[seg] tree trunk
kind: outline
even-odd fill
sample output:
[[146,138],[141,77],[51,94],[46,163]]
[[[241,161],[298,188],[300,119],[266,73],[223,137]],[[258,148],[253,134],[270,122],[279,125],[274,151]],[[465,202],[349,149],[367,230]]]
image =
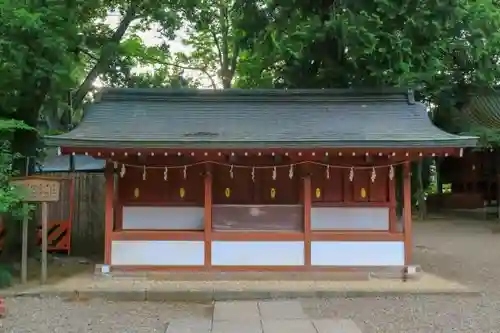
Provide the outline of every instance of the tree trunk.
[[[104,72],[109,65],[112,58],[115,54],[118,46],[131,23],[136,17],[136,5],[131,5],[122,19],[118,27],[102,50],[98,59],[94,66],[88,74],[83,82],[75,92],[71,100],[71,107],[74,109],[79,109],[82,105],[85,97],[91,89],[93,84],[100,74]],[[71,112],[71,110],[67,110],[66,112]]]
[[[219,73],[223,87],[223,89],[227,89],[231,88],[234,74],[234,67],[235,67],[232,63],[232,58],[230,61],[230,56],[229,39],[231,38],[229,35],[228,9],[225,4],[220,3],[219,8],[219,23],[221,31],[221,45],[220,49],[221,53],[221,58],[220,69]],[[234,53],[233,56],[234,59]]]

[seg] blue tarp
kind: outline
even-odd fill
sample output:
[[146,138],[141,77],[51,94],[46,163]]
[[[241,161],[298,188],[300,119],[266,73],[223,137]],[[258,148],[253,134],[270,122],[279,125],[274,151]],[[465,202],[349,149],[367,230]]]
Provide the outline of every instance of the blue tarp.
[[[37,172],[70,172],[70,155],[62,155],[58,156],[47,157],[45,161],[38,168]],[[74,171],[79,172],[104,171],[105,166],[105,160],[101,159],[97,159],[90,156],[80,155],[73,156],[74,160]]]

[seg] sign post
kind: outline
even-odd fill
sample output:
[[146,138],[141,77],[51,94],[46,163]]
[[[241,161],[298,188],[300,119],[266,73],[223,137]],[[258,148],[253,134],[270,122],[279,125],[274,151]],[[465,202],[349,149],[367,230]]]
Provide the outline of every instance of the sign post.
[[[47,280],[47,255],[48,241],[47,237],[48,225],[48,202],[55,202],[59,201],[60,195],[60,185],[59,181],[50,178],[37,176],[31,176],[14,179],[11,183],[15,186],[18,186],[24,189],[25,195],[24,199],[25,203],[41,203],[42,237],[41,260],[41,284],[45,283]],[[23,283],[27,282],[28,235],[28,219],[26,216],[23,220],[22,231],[22,249],[21,272],[21,276]]]
[[[28,255],[28,231],[29,217],[26,213],[23,218],[22,225],[22,246],[21,269],[21,277],[22,283],[27,283],[27,267],[28,261],[27,263]],[[24,202],[23,207],[25,212],[29,211],[28,210],[28,204]]]

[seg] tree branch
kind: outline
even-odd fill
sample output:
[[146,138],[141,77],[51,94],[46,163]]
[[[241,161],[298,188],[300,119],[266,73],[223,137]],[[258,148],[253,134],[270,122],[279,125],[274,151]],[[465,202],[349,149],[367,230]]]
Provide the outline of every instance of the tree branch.
[[142,56],[144,57],[141,57],[145,60],[168,66],[174,67],[186,70],[192,70],[201,72],[207,76],[207,78],[211,81],[211,85],[214,90],[218,89],[217,88],[217,85],[214,79],[206,69],[198,67],[190,66],[186,66],[178,64],[172,63],[167,62],[162,60],[151,57],[151,58]]
[[210,29],[211,34],[214,41],[215,46],[216,45],[219,61],[220,66],[222,67],[223,63],[223,57],[221,48],[219,40],[215,31],[213,30],[215,29]]
[[77,49],[81,52],[86,55],[90,58],[97,61],[99,60],[99,57],[93,53],[89,50],[82,46],[78,46]]
[[230,69],[231,70],[229,62],[229,45],[228,41],[229,37],[229,29],[228,24],[227,9],[224,4],[220,3],[219,6],[219,22],[221,30],[221,38],[222,46],[221,44],[222,57],[222,61],[220,71],[220,76],[222,80],[224,90],[231,87]]
[[85,97],[92,87],[93,84],[98,77],[105,69],[109,64],[112,57],[116,51],[116,49],[131,23],[136,17],[137,4],[133,5],[131,4],[128,8],[118,27],[115,31],[101,51],[100,55],[96,63],[77,90],[73,96],[71,102],[73,108],[78,109],[82,104]]
[[233,78],[235,73],[239,55],[240,50],[240,46],[238,42],[236,41],[235,40],[233,47],[233,52],[231,60],[229,70],[230,76],[231,82]]

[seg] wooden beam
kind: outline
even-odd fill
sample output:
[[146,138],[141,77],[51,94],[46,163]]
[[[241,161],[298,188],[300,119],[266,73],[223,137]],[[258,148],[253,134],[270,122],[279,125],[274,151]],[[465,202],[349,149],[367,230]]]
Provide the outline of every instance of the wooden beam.
[[111,243],[113,230],[114,216],[113,210],[114,198],[114,169],[113,164],[108,162],[106,165],[105,174],[105,255],[104,262],[107,266],[111,264]]
[[404,222],[404,233],[405,265],[410,265],[412,260],[412,211],[411,202],[412,204],[411,195],[411,165],[409,161],[404,163],[403,178],[403,192],[404,208],[403,212]]
[[385,231],[370,231],[334,230],[329,231],[322,231],[312,232],[311,239],[314,241],[353,241],[357,242],[368,241],[400,241],[398,242],[405,241],[404,234],[400,233],[392,233]]
[[61,147],[61,154],[70,154],[87,155],[99,158],[111,158],[115,161],[119,161],[126,160],[131,157],[146,156],[151,157],[170,156],[180,156],[192,158],[199,160],[214,160],[225,161],[227,156],[264,156],[281,155],[289,158],[293,161],[312,160],[323,161],[326,156],[333,157],[364,157],[368,156],[375,157],[390,157],[391,160],[400,160],[404,159],[415,160],[423,156],[460,156],[460,148],[428,148],[423,147],[419,148],[414,147],[398,148],[377,147],[357,148],[329,148],[325,147],[307,148],[283,148],[261,149],[251,148],[247,149],[239,148],[230,149],[224,148],[210,148],[204,149],[196,148],[192,149],[188,148],[167,149],[140,147],[142,148],[80,147]]
[[273,232],[251,231],[235,231],[227,232],[221,231],[223,232],[213,232],[211,236],[212,236],[212,240],[221,241],[271,241],[275,242],[290,241],[304,241],[304,233],[300,232]]
[[162,240],[175,241],[179,240],[188,241],[201,241],[205,239],[204,231],[188,231],[166,230],[127,230],[123,231],[116,231],[112,233],[111,240],[125,240],[132,241],[136,240],[145,241],[164,241]]

